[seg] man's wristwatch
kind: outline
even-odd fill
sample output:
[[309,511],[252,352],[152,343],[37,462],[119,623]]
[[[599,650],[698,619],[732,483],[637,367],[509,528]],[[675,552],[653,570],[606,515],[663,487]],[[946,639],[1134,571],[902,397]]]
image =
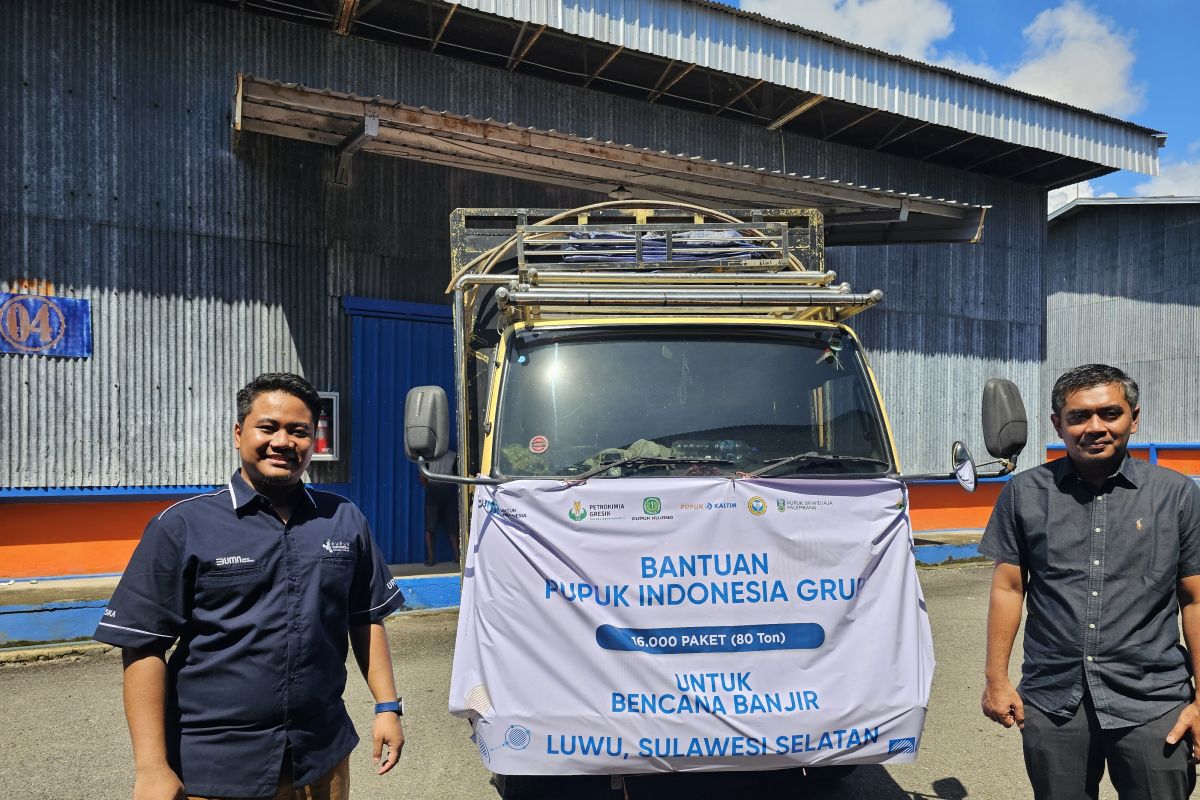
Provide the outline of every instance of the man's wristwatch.
[[386,712],[394,712],[399,716],[403,716],[403,699],[398,697],[395,701],[375,703],[375,714]]

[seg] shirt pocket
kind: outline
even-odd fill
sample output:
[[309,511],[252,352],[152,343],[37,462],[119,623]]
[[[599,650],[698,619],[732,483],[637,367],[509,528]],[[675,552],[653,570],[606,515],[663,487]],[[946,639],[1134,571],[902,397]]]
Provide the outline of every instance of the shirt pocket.
[[262,563],[253,563],[227,567],[215,567],[201,573],[198,577],[198,582],[201,586],[214,585],[234,584],[255,581],[263,575],[264,567]]
[[265,591],[265,580],[266,572],[262,563],[255,563],[226,567],[212,567],[198,574],[196,581],[196,608],[228,614],[242,613],[252,607],[258,601]]
[[319,579],[321,591],[324,596],[344,598],[348,597],[354,574],[357,559],[351,555],[340,555],[322,556],[319,566]]

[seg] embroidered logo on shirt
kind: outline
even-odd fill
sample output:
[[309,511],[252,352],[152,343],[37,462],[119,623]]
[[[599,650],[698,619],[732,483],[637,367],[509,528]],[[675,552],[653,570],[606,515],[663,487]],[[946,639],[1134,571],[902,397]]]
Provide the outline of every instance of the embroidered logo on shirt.
[[350,553],[350,544],[347,542],[333,542],[328,539],[321,545],[323,549],[330,553]]
[[116,612],[110,608],[106,608],[103,612],[103,617],[113,618],[116,616]]
[[226,556],[215,558],[215,565],[221,567],[255,563],[253,559],[238,555]]

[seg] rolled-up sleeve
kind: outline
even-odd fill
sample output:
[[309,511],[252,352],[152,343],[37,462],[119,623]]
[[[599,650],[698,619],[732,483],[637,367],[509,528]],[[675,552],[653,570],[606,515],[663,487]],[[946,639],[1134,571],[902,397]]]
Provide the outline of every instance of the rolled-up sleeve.
[[1010,480],[1006,483],[997,500],[978,548],[979,553],[996,561],[1020,566],[1022,562],[1021,554],[1023,550],[1020,539],[1020,524],[1016,512],[1015,491],[1015,482]]
[[183,555],[186,527],[178,516],[154,519],[149,523],[126,568],[93,635],[96,640],[121,647],[166,649],[175,642],[186,621],[185,562]]
[[360,517],[359,547],[359,557],[350,593],[349,624],[359,625],[380,622],[387,616],[403,606],[405,599],[385,560],[374,541],[365,518]]
[[1180,550],[1178,574],[1180,578],[1194,576],[1200,574],[1200,487],[1190,480],[1185,487],[1179,505],[1179,522]]

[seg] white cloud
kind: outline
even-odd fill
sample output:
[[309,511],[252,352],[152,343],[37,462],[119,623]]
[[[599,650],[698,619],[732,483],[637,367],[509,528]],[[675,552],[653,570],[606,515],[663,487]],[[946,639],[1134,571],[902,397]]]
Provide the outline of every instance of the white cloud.
[[945,0],[812,0],[802,3],[792,0],[743,0],[742,8],[861,44],[918,59],[1090,110],[1122,117],[1138,111],[1143,102],[1144,88],[1133,80],[1132,68],[1136,58],[1131,34],[1119,29],[1114,21],[1077,0],[1065,0],[1061,5],[1040,12],[1022,32],[1026,46],[1019,58],[1007,63],[991,63],[954,52],[940,52],[936,44],[954,32],[953,13]]
[[1078,198],[1107,197],[1117,197],[1115,192],[1106,192],[1096,195],[1096,186],[1090,181],[1085,181],[1050,191],[1047,198],[1047,213],[1052,213],[1059,208]]
[[808,0],[802,3],[795,0],[743,0],[740,7],[744,10],[794,24],[862,45],[918,59],[926,57],[935,42],[953,33],[952,11],[944,0]]
[[1004,83],[1015,88],[1092,110],[1119,116],[1130,115],[1142,106],[1144,89],[1133,80],[1132,69],[1136,59],[1130,35],[1117,29],[1114,20],[1103,17],[1075,0],[1068,0],[1060,6],[1041,12],[1023,32],[1027,46],[1022,62],[1005,77]]
[[[1200,196],[1200,160],[1186,160],[1163,164],[1158,176],[1152,177],[1134,187],[1135,194],[1139,196],[1186,196],[1191,197]],[[1200,152],[1200,140],[1190,144],[1187,149],[1190,156]]]

